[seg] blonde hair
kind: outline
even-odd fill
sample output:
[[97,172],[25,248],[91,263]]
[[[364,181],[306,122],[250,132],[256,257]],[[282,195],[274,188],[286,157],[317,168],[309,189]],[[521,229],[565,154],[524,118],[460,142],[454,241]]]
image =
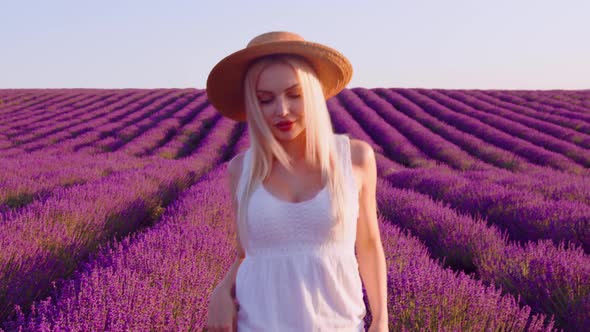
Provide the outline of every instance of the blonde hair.
[[291,158],[274,137],[264,118],[256,96],[256,83],[261,72],[268,66],[275,63],[284,63],[290,65],[294,70],[302,88],[306,142],[305,160],[313,165],[320,165],[322,182],[327,179],[327,188],[330,194],[331,212],[336,220],[332,235],[338,238],[344,237],[344,218],[345,200],[343,172],[336,146],[333,141],[334,133],[322,87],[314,70],[305,59],[298,56],[287,54],[277,54],[259,58],[249,67],[244,80],[245,105],[251,153],[249,172],[245,173],[245,184],[238,200],[238,229],[242,246],[246,249],[248,230],[246,220],[248,204],[252,193],[270,173],[272,164],[273,156],[288,170],[292,171]]

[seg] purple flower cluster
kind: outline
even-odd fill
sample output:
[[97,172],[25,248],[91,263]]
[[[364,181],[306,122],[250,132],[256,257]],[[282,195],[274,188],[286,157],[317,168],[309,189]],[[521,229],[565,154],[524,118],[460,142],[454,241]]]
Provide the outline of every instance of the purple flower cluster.
[[[459,214],[445,203],[407,189],[399,189],[392,186],[384,179],[380,179],[378,189],[379,210],[394,222],[419,237],[430,249],[434,257],[443,259],[445,264],[456,270],[474,273],[474,278],[491,283],[522,297],[523,302],[537,311],[555,315],[561,324],[578,319],[588,319],[588,312],[573,308],[580,299],[590,294],[590,257],[579,248],[564,248],[563,244],[556,247],[551,241],[541,240],[537,242],[527,241],[524,249],[517,242],[508,242],[507,235],[494,225],[488,225],[485,219]],[[552,303],[547,302],[550,296],[556,300]],[[550,273],[549,270],[558,270],[560,273]],[[534,265],[535,273],[528,271]]]
[[590,114],[582,114],[575,112],[559,109],[536,102],[532,104],[523,105],[522,98],[517,97],[498,91],[493,91],[486,93],[479,91],[469,92],[469,94],[484,101],[510,111],[512,116],[515,120],[534,128],[550,134],[555,137],[578,145],[584,148],[590,148]]
[[[469,132],[478,137],[505,150],[511,151],[525,158],[530,162],[544,166],[549,166],[561,170],[571,171],[580,174],[587,173],[586,169],[565,156],[558,153],[549,151],[543,147],[527,140],[531,135],[523,134],[508,130],[512,128],[515,130],[525,129],[523,126],[513,125],[513,127],[508,126],[501,126],[495,127],[498,119],[491,115],[487,117],[479,116],[482,112],[458,100],[452,98],[438,91],[421,89],[419,92],[433,99],[439,105],[436,107],[422,109],[463,131]],[[399,89],[393,89],[399,93],[405,95],[406,91]]]
[[396,187],[414,190],[445,202],[455,209],[475,216],[479,215],[484,216],[492,223],[506,230],[512,240],[525,241],[541,239],[553,239],[556,244],[562,241],[570,241],[576,245],[584,247],[585,251],[590,253],[590,206],[582,202],[563,199],[555,200],[546,198],[539,194],[525,190],[507,188],[501,185],[486,181],[473,181],[441,167],[440,169],[416,170],[406,170],[394,173],[388,176],[390,183]]
[[374,90],[378,95],[403,113],[421,123],[447,140],[454,143],[459,147],[469,153],[475,158],[497,167],[504,168],[511,170],[526,170],[531,166],[525,159],[511,152],[489,143],[473,134],[469,131],[456,128],[454,123],[442,120],[436,117],[437,111],[440,111],[441,106],[436,103],[430,98],[412,90],[405,90],[405,96],[391,89],[378,88]]
[[158,223],[149,229],[131,234],[120,240],[102,248],[94,255],[76,272],[75,277],[53,288],[52,295],[45,300],[35,303],[26,319],[21,307],[17,307],[17,314],[15,320],[5,323],[7,330],[40,331],[88,331],[95,330],[118,331],[180,331],[199,330],[204,327],[209,294],[232,263],[235,255],[233,244],[232,212],[227,207],[231,201],[225,183],[226,168],[225,164],[213,170],[184,192],[166,209]]
[[[527,116],[516,114],[490,103],[473,97],[465,93],[453,91],[447,91],[445,94],[468,106],[457,110],[480,121],[512,135],[526,140],[545,149],[556,152],[569,158],[577,163],[586,167],[590,167],[590,152],[583,148],[569,142],[571,136],[574,135],[573,139],[590,141],[590,136],[570,130],[570,131],[550,125],[544,122],[531,119]],[[568,138],[563,138],[563,136],[568,136]]]
[[364,103],[381,116],[387,123],[394,124],[396,129],[413,143],[417,147],[431,158],[439,161],[459,170],[474,169],[479,169],[487,167],[482,162],[476,159],[455,145],[434,133],[421,123],[399,111],[381,97],[371,90],[360,88],[351,90],[355,93],[362,99]]
[[361,125],[365,131],[371,133],[371,136],[375,142],[382,146],[387,157],[408,167],[430,167],[437,164],[413,144],[396,129],[394,125],[389,123],[361,100],[355,93],[346,88],[335,97],[341,99],[341,101],[355,121]]

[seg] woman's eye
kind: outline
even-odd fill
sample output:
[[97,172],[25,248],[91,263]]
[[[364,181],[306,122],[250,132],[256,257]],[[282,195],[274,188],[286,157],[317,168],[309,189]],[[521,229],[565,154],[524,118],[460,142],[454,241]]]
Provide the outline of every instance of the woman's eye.
[[[272,102],[273,101],[272,97],[271,99],[259,99],[259,102],[262,104],[268,104]],[[292,94],[288,96],[291,98],[298,98],[302,95],[298,93],[296,94]]]

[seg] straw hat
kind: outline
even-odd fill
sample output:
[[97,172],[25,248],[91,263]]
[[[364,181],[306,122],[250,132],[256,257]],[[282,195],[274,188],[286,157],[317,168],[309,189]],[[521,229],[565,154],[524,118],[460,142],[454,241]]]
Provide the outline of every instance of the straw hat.
[[274,31],[259,35],[252,39],[246,47],[227,56],[215,65],[208,76],[206,90],[209,101],[214,107],[218,111],[223,115],[239,122],[246,121],[243,81],[249,65],[252,61],[262,56],[280,53],[296,54],[304,57],[313,67],[322,85],[325,98],[327,99],[339,93],[348,83],[352,76],[352,66],[346,57],[334,49],[321,44],[305,40],[296,33],[282,31]]

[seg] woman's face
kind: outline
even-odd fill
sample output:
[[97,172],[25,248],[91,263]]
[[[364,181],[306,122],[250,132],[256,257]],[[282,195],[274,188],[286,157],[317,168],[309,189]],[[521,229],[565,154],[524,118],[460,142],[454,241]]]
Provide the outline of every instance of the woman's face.
[[[257,99],[261,108],[264,118],[277,140],[288,141],[293,139],[303,132],[304,128],[304,112],[302,90],[295,72],[289,64],[279,63],[268,65],[259,75],[256,88]],[[287,120],[292,123],[289,127],[279,127],[276,125]]]

